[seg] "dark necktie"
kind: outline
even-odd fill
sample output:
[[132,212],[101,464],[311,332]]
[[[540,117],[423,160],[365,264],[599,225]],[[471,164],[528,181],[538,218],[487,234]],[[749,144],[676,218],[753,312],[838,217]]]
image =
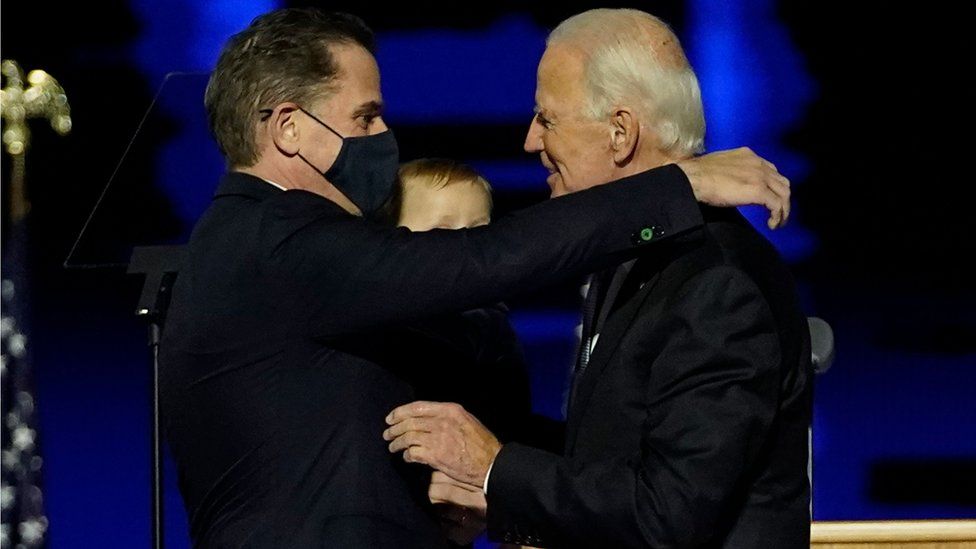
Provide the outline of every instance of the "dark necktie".
[[580,339],[580,345],[572,380],[570,400],[575,397],[577,382],[588,365],[595,333],[595,327],[602,301],[606,294],[606,288],[614,273],[614,269],[610,268],[591,275],[588,289],[583,302],[581,334]]
[[589,364],[596,336],[601,332],[617,297],[622,290],[636,261],[632,260],[618,266],[609,268],[591,276],[590,284],[583,305],[583,319],[581,330],[580,347],[573,375],[571,389],[571,398],[575,397],[578,382]]

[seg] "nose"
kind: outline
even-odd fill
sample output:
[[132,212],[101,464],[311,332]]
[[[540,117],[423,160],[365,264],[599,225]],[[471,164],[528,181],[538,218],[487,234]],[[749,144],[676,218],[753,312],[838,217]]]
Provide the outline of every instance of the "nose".
[[523,146],[525,151],[529,153],[536,153],[540,152],[544,149],[542,137],[542,127],[536,116],[533,118],[527,133]]

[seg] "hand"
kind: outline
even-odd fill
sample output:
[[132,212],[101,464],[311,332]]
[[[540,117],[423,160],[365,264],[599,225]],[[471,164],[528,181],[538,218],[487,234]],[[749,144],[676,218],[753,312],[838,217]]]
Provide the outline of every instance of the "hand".
[[390,427],[383,432],[384,439],[390,441],[389,452],[403,451],[403,459],[408,462],[425,464],[463,483],[483,488],[488,470],[501,448],[499,441],[477,419],[458,404],[418,401],[394,409],[385,420]]
[[428,494],[429,499],[432,504],[448,504],[469,509],[477,516],[482,518],[486,516],[487,505],[483,488],[457,481],[439,470],[432,473]]
[[790,181],[781,175],[773,164],[763,159],[746,147],[733,150],[717,152],[686,160],[677,163],[687,176],[698,201],[721,207],[754,204],[764,205],[771,213],[767,224],[772,229],[782,227],[788,220],[790,213]]
[[483,490],[475,486],[459,482],[439,471],[434,471],[432,475],[428,495],[440,519],[446,535],[453,542],[460,545],[468,545],[486,529],[486,511],[487,505]]

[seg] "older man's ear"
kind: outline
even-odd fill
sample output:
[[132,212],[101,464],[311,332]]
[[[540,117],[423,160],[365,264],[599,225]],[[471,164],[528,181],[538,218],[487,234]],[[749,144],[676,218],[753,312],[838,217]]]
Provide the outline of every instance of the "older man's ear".
[[625,164],[635,155],[640,139],[640,124],[637,118],[629,108],[618,108],[611,117],[611,148],[613,152],[613,160],[619,167]]

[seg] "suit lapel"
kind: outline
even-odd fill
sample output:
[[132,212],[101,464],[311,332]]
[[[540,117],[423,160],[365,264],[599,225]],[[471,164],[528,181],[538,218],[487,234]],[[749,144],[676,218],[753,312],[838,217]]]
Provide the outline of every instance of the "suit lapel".
[[602,332],[604,326],[611,312],[621,304],[617,302],[621,292],[626,290],[628,286],[630,274],[637,261],[636,259],[619,265],[608,283],[607,291],[604,297],[602,306],[592,328],[597,333]]
[[574,447],[580,421],[592,395],[597,381],[615,353],[623,336],[627,331],[641,306],[659,279],[659,266],[646,257],[636,262],[624,282],[617,290],[613,296],[607,295],[606,305],[610,308],[587,367],[575,382],[578,386],[575,396],[568,409],[566,444],[567,452]]

